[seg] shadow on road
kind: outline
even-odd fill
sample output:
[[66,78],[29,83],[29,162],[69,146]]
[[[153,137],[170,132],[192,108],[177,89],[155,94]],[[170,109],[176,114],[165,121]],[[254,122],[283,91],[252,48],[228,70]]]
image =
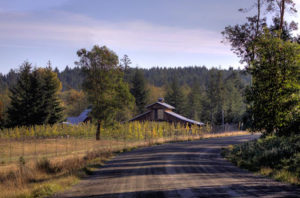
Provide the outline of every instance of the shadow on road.
[[73,197],[77,198],[82,197],[146,197],[152,198],[171,197],[277,197],[300,197],[300,189],[297,187],[280,183],[264,177],[255,175],[245,170],[239,169],[221,157],[220,152],[221,147],[227,146],[256,138],[255,136],[246,136],[242,137],[238,137],[202,140],[191,142],[185,142],[168,144],[140,149],[130,152],[121,154],[94,173],[90,178],[85,179],[79,184],[69,191],[56,197]]

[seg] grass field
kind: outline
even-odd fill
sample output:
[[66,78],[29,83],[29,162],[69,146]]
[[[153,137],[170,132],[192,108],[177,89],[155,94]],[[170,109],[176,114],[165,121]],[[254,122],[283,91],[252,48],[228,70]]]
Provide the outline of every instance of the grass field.
[[135,148],[161,144],[166,142],[194,140],[198,139],[248,134],[246,131],[238,131],[212,134],[207,130],[202,130],[197,129],[189,130],[185,128],[176,128],[164,124],[160,125],[149,123],[144,126],[134,123],[118,131],[111,130],[103,132],[101,141],[94,140],[94,134],[90,131],[84,133],[93,135],[83,135],[82,130],[91,130],[92,126],[81,126],[87,128],[78,128],[76,134],[74,128],[72,133],[61,135],[51,135],[52,131],[48,128],[48,134],[46,138],[41,135],[30,136],[25,136],[27,129],[20,133],[19,137],[15,134],[6,133],[0,140],[0,197],[43,197],[52,194],[57,191],[60,191],[77,182],[81,177],[89,174],[93,166],[99,166],[109,159],[117,153],[127,151]]

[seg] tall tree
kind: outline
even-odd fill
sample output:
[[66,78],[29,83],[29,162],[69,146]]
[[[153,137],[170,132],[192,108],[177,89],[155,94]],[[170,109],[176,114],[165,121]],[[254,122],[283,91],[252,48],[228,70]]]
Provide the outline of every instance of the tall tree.
[[[224,42],[228,41],[231,45],[231,50],[240,58],[241,58],[240,62],[249,65],[251,61],[253,61],[255,57],[255,48],[254,44],[257,37],[259,36],[263,29],[266,25],[266,18],[262,18],[261,15],[261,10],[263,2],[263,0],[255,0],[256,2],[253,7],[257,7],[257,13],[256,15],[251,17],[247,17],[247,21],[245,24],[225,27],[225,29],[222,33],[224,37],[225,41],[222,42]],[[240,11],[244,11],[242,12],[249,11],[246,9],[240,9]]]
[[62,89],[62,85],[60,81],[57,76],[57,73],[52,71],[51,64],[49,63],[48,67],[41,69],[37,70],[38,74],[36,75],[40,75],[41,79],[42,84],[43,82],[42,90],[45,100],[43,105],[47,115],[44,122],[51,124],[53,124],[57,122],[62,120],[63,116],[63,112],[64,108],[61,106],[61,102],[58,96],[58,94],[61,90]]
[[188,106],[187,104],[188,117],[193,119],[196,120],[200,120],[201,116],[202,108],[202,99],[203,101],[201,90],[199,84],[195,81],[193,84],[191,91],[188,96],[187,102]]
[[243,97],[244,87],[240,80],[241,79],[237,71],[232,71],[232,74],[225,79],[224,86],[225,96],[224,105],[224,109],[225,113],[224,114],[225,118],[225,122],[230,123],[237,123],[242,120],[242,116],[244,113],[246,109],[243,101],[244,99]]
[[175,107],[175,112],[176,112],[180,114],[184,114],[186,113],[185,109],[186,105],[186,102],[185,97],[181,89],[181,88],[178,83],[177,78],[174,78],[172,81],[171,85],[168,87],[167,92],[165,98],[166,102]]
[[148,101],[148,91],[146,81],[143,74],[141,70],[137,69],[136,70],[133,78],[131,81],[132,86],[130,90],[131,94],[135,97],[135,102],[138,112],[138,113],[142,113],[145,109],[145,107]]
[[215,69],[211,69],[210,72],[210,79],[208,83],[207,94],[209,100],[210,108],[211,120],[210,118],[211,123],[217,124],[218,125],[222,124],[224,113],[224,94],[223,77],[221,71],[219,71]]
[[125,71],[129,69],[131,64],[132,64],[132,63],[128,55],[126,53],[121,60],[119,61],[121,61],[121,65],[124,69]]
[[57,99],[57,93],[59,90],[60,81],[58,79],[55,73],[50,68],[46,69],[38,68],[31,72],[31,63],[25,62],[21,67],[19,77],[17,83],[10,89],[11,95],[10,94],[11,103],[7,110],[8,116],[9,125],[10,127],[23,125],[28,126],[39,124],[54,124],[62,119],[62,108],[60,107],[60,103]]
[[3,104],[0,100],[0,129],[2,129],[4,124],[3,108]]
[[118,56],[112,51],[105,46],[100,47],[95,45],[90,52],[85,49],[80,49],[77,53],[81,61],[75,63],[79,66],[83,68],[85,75],[85,79],[83,85],[84,89],[88,95],[88,99],[92,105],[92,116],[97,119],[97,124],[96,139],[99,140],[100,139],[101,127],[103,124],[107,124],[116,119],[117,112],[124,110],[127,106],[131,106],[133,104],[134,100],[133,96],[130,93],[128,85],[123,80],[123,73],[122,69],[119,64]]
[[256,44],[257,49],[256,54],[257,58],[253,62],[249,70],[253,77],[253,81],[252,85],[247,92],[247,98],[248,102],[252,103],[251,110],[253,120],[252,131],[261,131],[267,134],[288,135],[293,132],[300,133],[295,131],[286,130],[297,116],[299,119],[299,108],[300,104],[299,95],[300,87],[299,89],[300,53],[300,48],[299,44],[292,43],[288,41],[283,41],[266,30]]
[[[295,7],[295,5],[294,0],[266,0],[268,4],[267,9],[267,11],[271,12],[275,12],[276,16],[279,20],[279,30],[284,31],[285,18],[286,14],[287,11],[291,13],[296,13],[297,11]],[[295,23],[296,22],[292,22],[291,25],[294,25]]]

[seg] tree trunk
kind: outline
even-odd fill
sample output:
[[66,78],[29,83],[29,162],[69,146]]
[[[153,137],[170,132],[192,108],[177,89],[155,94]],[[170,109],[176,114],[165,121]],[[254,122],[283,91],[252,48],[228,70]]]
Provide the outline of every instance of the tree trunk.
[[257,0],[257,17],[256,26],[256,30],[255,37],[257,37],[259,31],[259,27],[260,23],[259,25],[260,20],[261,8],[261,0]]
[[100,140],[101,124],[101,120],[98,120],[97,125],[96,138],[96,140]]
[[285,0],[283,0],[281,1],[280,12],[280,30],[283,31],[284,18],[285,10]]

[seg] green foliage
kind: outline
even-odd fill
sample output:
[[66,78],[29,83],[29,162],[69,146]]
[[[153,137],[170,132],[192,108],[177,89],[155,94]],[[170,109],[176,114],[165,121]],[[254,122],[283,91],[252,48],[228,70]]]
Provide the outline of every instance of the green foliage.
[[[246,74],[244,70],[234,70],[231,68],[227,70],[213,69],[208,70],[205,66],[202,67],[195,67],[161,68],[158,67],[149,69],[133,68],[128,67],[124,72],[124,81],[130,83],[134,77],[137,70],[142,73],[145,79],[149,97],[147,104],[152,103],[157,101],[157,98],[165,96],[167,91],[166,86],[172,84],[173,76],[181,76],[177,78],[178,84],[183,94],[186,98],[184,103],[189,105],[184,108],[183,115],[206,123],[211,121],[211,107],[216,107],[210,104],[210,100],[208,96],[208,90],[210,82],[210,73],[213,71],[220,71],[222,78],[223,87],[225,96],[225,100],[223,106],[225,122],[232,123],[237,123],[241,121],[241,116],[245,110],[245,105],[243,99],[243,95],[244,87],[250,83],[250,75]],[[85,77],[82,67],[73,67],[75,68],[66,67],[63,71],[59,72],[58,69],[54,69],[62,83],[62,93],[58,95],[63,102],[64,111],[67,116],[77,116],[84,109],[90,105],[87,99],[87,92],[84,93],[81,91],[82,87],[82,83]],[[4,105],[4,111],[6,111],[10,101],[8,94],[8,87],[16,84],[16,79],[20,74],[12,69],[7,75],[0,75],[0,84],[4,86],[0,93],[0,101],[2,101]],[[135,114],[130,107],[117,112],[115,116],[114,116],[116,120],[127,120]],[[197,98],[198,93],[190,93],[195,91],[195,87],[200,90],[200,102]],[[216,116],[222,115],[220,114],[213,113],[213,120],[216,120]],[[123,70],[124,62],[120,68]],[[5,120],[7,116],[5,112],[4,116]],[[193,94],[195,97],[190,98]],[[246,121],[250,119],[245,119]]]
[[26,125],[24,126],[30,126],[38,124],[54,124],[62,119],[62,107],[60,106],[60,102],[57,95],[59,90],[61,86],[60,82],[57,77],[56,73],[52,71],[51,67],[43,68],[38,68],[33,71],[31,69],[31,63],[25,62],[21,67],[19,77],[17,83],[10,89],[11,95],[10,94],[11,103],[7,111],[8,115],[8,125],[9,127]]
[[203,98],[201,90],[198,84],[195,82],[187,98],[187,105],[188,117],[195,120],[200,120],[201,117]]
[[105,46],[101,47],[95,45],[92,50],[88,51],[84,49],[79,50],[77,53],[81,60],[76,64],[83,68],[85,75],[85,79],[83,85],[84,89],[87,93],[89,102],[93,105],[92,112],[93,117],[102,122],[103,121],[106,125],[116,119],[116,114],[126,108],[131,106],[134,100],[131,94],[130,94],[128,85],[123,80],[123,73],[119,65],[118,56],[112,51]]
[[84,110],[89,106],[86,95],[82,90],[78,91],[74,89],[69,89],[69,90],[61,92],[60,95],[61,100],[62,100],[65,111],[65,113],[68,117],[71,116],[77,116]]
[[3,104],[0,100],[0,129],[2,129],[4,124],[3,110]]
[[[149,140],[159,138],[164,138],[168,137],[188,135],[188,131],[190,135],[200,135],[205,132],[209,132],[209,125],[205,127],[192,126],[191,130],[187,129],[182,125],[177,125],[164,122],[129,122],[124,124],[116,123],[111,126],[103,127],[101,137],[103,139],[110,140],[114,139],[115,140],[133,140],[131,141],[140,140]],[[51,125],[40,125],[29,127],[18,127],[14,128],[4,129],[0,131],[0,139],[4,139],[25,140],[31,140],[35,138],[41,139],[44,138],[60,138],[65,137],[88,138],[93,137],[95,133],[96,127],[93,123],[86,123],[88,124],[72,125],[57,124]]]
[[292,131],[287,130],[292,123],[299,117],[299,112],[300,100],[299,94],[300,86],[299,82],[300,60],[300,48],[299,44],[292,43],[288,41],[284,41],[267,31],[260,37],[256,43],[256,58],[252,63],[251,67],[249,67],[249,72],[252,74],[253,78],[252,86],[247,91],[247,100],[251,105],[252,125],[251,129],[254,131],[261,131],[267,134],[273,133],[280,135],[289,135],[292,133],[299,133],[299,130]]
[[131,94],[135,97],[135,102],[138,112],[139,113],[140,113],[144,112],[145,108],[145,107],[148,103],[148,90],[146,86],[146,82],[143,74],[141,70],[136,69],[135,73],[132,80],[131,79],[131,84],[132,86],[130,90]]
[[213,69],[211,70],[210,71],[210,78],[208,86],[208,90],[207,92],[210,106],[211,122],[218,125],[222,124],[222,120],[224,112],[224,106],[225,94],[223,81],[223,77],[221,72],[216,70],[217,69]]
[[168,88],[167,91],[165,98],[166,102],[171,105],[175,107],[175,111],[180,114],[185,114],[186,110],[186,100],[185,96],[182,91],[181,88],[178,83],[177,78],[174,78],[172,82]]
[[285,137],[267,136],[267,137],[237,145],[234,146],[225,151],[225,156],[238,166],[249,169],[249,170],[258,171],[263,168],[267,167],[278,171],[283,170],[291,172],[295,175],[300,179],[300,170],[299,166],[300,160],[300,135],[295,135],[297,136]]

